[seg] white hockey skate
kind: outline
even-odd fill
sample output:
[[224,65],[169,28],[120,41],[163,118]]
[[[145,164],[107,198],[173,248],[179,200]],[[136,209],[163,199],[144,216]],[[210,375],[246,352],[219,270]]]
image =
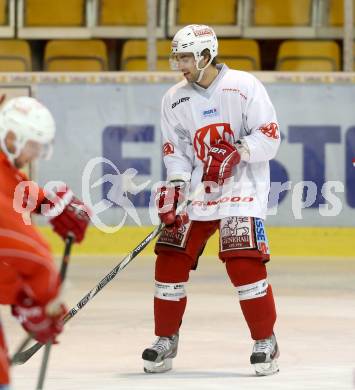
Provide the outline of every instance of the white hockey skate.
[[144,350],[142,356],[144,363],[144,371],[147,373],[162,373],[168,371],[172,369],[172,360],[177,354],[178,345],[179,337],[178,333],[168,337],[158,337],[151,347]]
[[253,349],[250,359],[251,363],[254,367],[257,376],[265,376],[274,374],[278,372],[279,370],[277,363],[277,359],[279,356],[279,350],[275,335],[273,333],[272,336],[266,339],[256,340]]

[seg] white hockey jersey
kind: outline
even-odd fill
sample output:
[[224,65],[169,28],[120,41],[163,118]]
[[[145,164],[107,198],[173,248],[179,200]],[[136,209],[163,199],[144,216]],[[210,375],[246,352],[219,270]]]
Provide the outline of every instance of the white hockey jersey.
[[189,206],[188,213],[191,220],[214,220],[232,216],[251,216],[265,219],[270,185],[269,161],[276,155],[280,142],[280,135],[274,108],[263,85],[250,73],[230,69],[225,65],[217,65],[220,73],[207,89],[183,80],[168,90],[162,101],[161,129],[162,133],[164,161],[167,171],[167,180],[178,180],[191,181],[190,194],[195,191],[201,181],[204,165],[210,145],[221,139],[234,143],[241,141],[247,151],[242,153],[240,163],[233,169],[234,177],[226,180],[224,186],[210,185],[210,193],[204,192],[199,194]]

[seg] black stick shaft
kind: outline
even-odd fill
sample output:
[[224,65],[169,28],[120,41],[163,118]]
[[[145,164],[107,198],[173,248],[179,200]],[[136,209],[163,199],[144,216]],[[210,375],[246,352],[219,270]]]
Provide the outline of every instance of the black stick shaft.
[[16,362],[18,357],[21,353],[27,346],[30,342],[31,342],[32,338],[29,334],[23,341],[18,348],[11,359],[10,360],[10,365],[17,364]]
[[[60,272],[61,284],[63,288],[63,283],[66,277],[67,270],[70,258],[70,254],[72,245],[74,241],[74,237],[72,235],[68,235],[65,241],[65,246],[64,253],[61,264]],[[48,342],[45,346],[45,349],[40,370],[38,381],[37,385],[36,390],[42,390],[46,376],[49,359],[51,349],[52,345],[52,342]]]
[[52,344],[51,342],[50,342],[45,345],[45,349],[43,357],[38,380],[36,390],[43,390],[43,387],[47,370],[50,352]]
[[65,247],[61,265],[60,272],[61,284],[65,280],[68,266],[70,258],[70,256],[72,245],[74,241],[74,237],[71,235],[69,235],[66,239]]

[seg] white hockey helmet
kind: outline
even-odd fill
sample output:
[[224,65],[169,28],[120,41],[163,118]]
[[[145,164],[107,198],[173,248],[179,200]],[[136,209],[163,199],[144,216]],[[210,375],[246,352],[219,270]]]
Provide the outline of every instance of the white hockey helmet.
[[[198,65],[202,57],[201,53],[206,49],[208,49],[210,53],[211,57],[209,63],[203,68],[206,68],[218,54],[218,41],[215,33],[213,29],[207,25],[203,25],[191,24],[179,30],[175,35],[172,41],[171,48],[172,54],[173,56],[179,53],[193,53],[197,66],[197,70],[203,70],[198,67]],[[173,63],[172,67],[176,68]]]
[[[7,101],[0,111],[0,143],[3,151],[12,163],[18,157],[28,141],[33,141],[41,145],[41,155],[38,157],[47,159],[50,157],[55,134],[55,122],[52,115],[48,109],[37,100],[33,98],[25,96],[26,97],[17,97]],[[16,137],[14,153],[9,152],[5,144],[5,138],[9,131],[12,131]]]

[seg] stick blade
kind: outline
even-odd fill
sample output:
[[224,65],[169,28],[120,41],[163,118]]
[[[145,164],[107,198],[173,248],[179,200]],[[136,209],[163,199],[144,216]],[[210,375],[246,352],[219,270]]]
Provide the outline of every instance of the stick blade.
[[43,344],[38,342],[26,350],[21,352],[14,356],[11,362],[12,365],[21,365],[27,362],[38,350],[42,348]]

